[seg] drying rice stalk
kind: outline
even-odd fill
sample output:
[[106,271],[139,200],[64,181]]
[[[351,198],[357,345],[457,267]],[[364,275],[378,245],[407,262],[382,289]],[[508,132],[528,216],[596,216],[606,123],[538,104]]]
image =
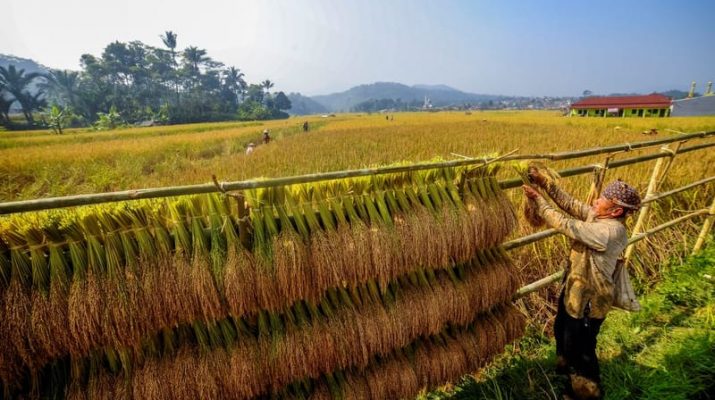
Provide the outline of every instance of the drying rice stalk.
[[[521,335],[524,327],[524,317],[511,305],[480,316],[475,322],[459,328],[455,327],[416,339],[381,356],[372,356],[365,366],[343,368],[311,376],[302,377],[272,391],[273,396],[296,398],[401,398],[413,396],[424,387],[432,387],[457,379],[465,373],[481,367],[507,344]],[[174,357],[149,360],[145,366],[135,371],[127,382],[124,377],[105,374],[91,375],[85,393],[77,386],[71,386],[71,398],[92,398],[121,392],[132,393],[135,398],[178,399],[203,397],[240,399],[266,395],[265,376],[253,365],[265,356],[240,345],[231,348],[228,353],[221,349],[204,354],[195,350],[180,350]],[[502,330],[503,335],[496,337],[489,333]]]
[[[207,352],[215,352],[226,346],[231,351],[234,341],[254,349],[252,353],[260,355],[250,361],[251,374],[259,376],[263,391],[276,391],[300,376],[316,377],[334,370],[352,367],[364,368],[375,355],[387,355],[396,348],[405,346],[418,337],[434,335],[449,325],[461,326],[469,324],[481,312],[508,301],[518,284],[513,277],[508,261],[498,250],[490,250],[481,258],[492,260],[483,266],[477,259],[472,264],[442,271],[431,277],[414,278],[414,285],[407,276],[388,284],[387,295],[381,295],[367,287],[356,289],[365,296],[352,296],[347,289],[332,289],[317,305],[301,301],[284,314],[273,317],[265,313],[259,314],[255,320],[236,323],[233,319],[226,320],[233,335],[211,334],[215,327],[194,322],[191,336],[174,343],[170,347],[188,350],[198,345]],[[129,366],[121,366],[123,370],[140,371],[145,370],[136,360]],[[158,352],[154,357],[162,356],[168,363],[173,353]],[[145,363],[152,363],[150,355],[144,355]],[[158,337],[148,342],[159,342]],[[220,335],[222,339],[210,339]]]

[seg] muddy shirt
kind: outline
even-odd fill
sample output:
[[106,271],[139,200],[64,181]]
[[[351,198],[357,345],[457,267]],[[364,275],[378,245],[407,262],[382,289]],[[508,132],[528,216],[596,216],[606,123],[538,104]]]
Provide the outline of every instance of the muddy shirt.
[[537,198],[539,213],[550,227],[573,239],[565,281],[564,303],[568,314],[574,318],[582,318],[587,305],[589,305],[589,318],[605,318],[613,303],[614,289],[613,276],[617,260],[627,245],[628,239],[626,228],[620,220],[609,218],[595,218],[588,205],[573,198],[554,185],[547,185],[546,191],[558,206],[570,215],[570,217],[555,209],[542,197]]

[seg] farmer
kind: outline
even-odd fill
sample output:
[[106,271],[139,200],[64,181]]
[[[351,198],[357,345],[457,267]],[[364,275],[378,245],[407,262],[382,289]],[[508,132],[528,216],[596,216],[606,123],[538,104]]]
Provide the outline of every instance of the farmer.
[[523,185],[526,197],[537,201],[539,214],[549,226],[571,238],[573,242],[564,280],[565,284],[560,295],[554,329],[557,357],[557,372],[569,375],[571,383],[564,398],[596,399],[601,397],[599,364],[595,352],[598,332],[614,300],[614,274],[618,258],[627,245],[628,238],[624,222],[628,216],[639,209],[641,200],[636,190],[620,180],[610,183],[591,207],[573,198],[547,179],[534,167],[529,170],[529,179],[545,191],[558,206],[570,216],[556,210],[531,185]]
[[249,155],[253,153],[255,149],[255,144],[252,142],[250,142],[247,147],[246,150],[246,155]]
[[267,144],[270,142],[271,138],[268,129],[264,129],[263,133],[262,142],[263,144]]

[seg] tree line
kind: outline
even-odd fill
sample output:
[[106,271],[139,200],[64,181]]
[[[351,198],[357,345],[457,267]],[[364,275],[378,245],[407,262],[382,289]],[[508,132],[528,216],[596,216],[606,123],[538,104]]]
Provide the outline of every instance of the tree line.
[[[27,72],[12,65],[0,68],[0,124],[11,128],[49,126],[55,129],[57,124],[61,134],[62,125],[93,126],[100,128],[110,128],[120,124],[130,124],[146,121],[168,124],[232,120],[255,120],[287,118],[290,101],[283,92],[271,93],[274,82],[267,80],[257,83],[248,83],[243,72],[238,68],[226,65],[209,57],[206,50],[191,45],[178,52],[177,33],[167,31],[160,35],[165,48],[152,47],[139,41],[125,42],[116,41],[107,45],[100,56],[89,54],[81,55],[81,71],[52,70],[48,73]],[[13,106],[21,108],[26,124],[19,124],[9,117]],[[42,119],[38,122],[35,112],[41,112]]]

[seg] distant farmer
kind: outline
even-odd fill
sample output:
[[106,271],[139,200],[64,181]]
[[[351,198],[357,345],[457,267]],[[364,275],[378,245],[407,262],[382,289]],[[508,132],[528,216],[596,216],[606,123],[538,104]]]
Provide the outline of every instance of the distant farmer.
[[[591,207],[573,198],[535,169],[531,167],[529,174],[530,181],[541,187],[568,216],[554,208],[531,185],[524,185],[523,189],[527,197],[536,201],[538,205],[538,212],[548,225],[573,240],[554,326],[557,357],[557,372],[569,375],[570,383],[564,398],[591,399],[601,398],[600,371],[595,349],[599,330],[617,295],[621,298],[621,289],[614,284],[614,279],[624,266],[617,260],[629,242],[624,222],[628,216],[639,209],[641,200],[637,191],[622,181],[617,180],[609,184]],[[628,298],[634,298],[633,289],[629,286]]]
[[303,124],[303,130],[304,132],[308,132],[309,130],[309,126],[307,121],[306,120]]
[[265,129],[263,132],[262,143],[264,144],[268,144],[271,140],[270,134],[268,129]]
[[253,153],[255,149],[255,144],[252,142],[250,142],[247,147],[246,150],[246,155],[249,155]]

